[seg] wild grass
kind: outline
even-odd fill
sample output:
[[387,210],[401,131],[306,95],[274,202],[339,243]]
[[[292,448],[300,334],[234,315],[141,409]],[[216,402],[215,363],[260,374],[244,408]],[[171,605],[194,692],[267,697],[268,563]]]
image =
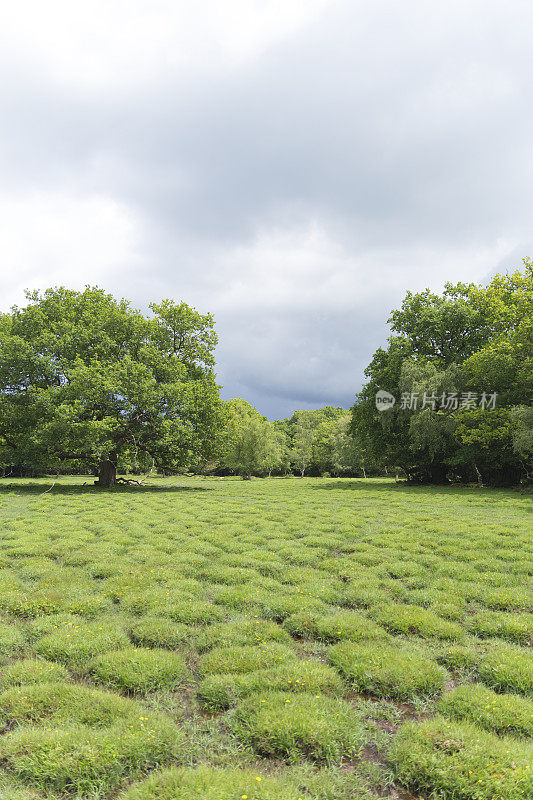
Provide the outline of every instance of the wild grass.
[[[10,800],[94,800],[101,797],[221,799],[360,800],[402,792],[402,786],[444,800],[522,800],[530,789],[519,771],[526,745],[533,681],[531,644],[532,579],[531,498],[514,491],[411,487],[384,480],[307,479],[237,480],[176,477],[154,480],[152,485],[101,492],[78,478],[61,478],[48,494],[49,481],[0,480],[0,759],[0,798]],[[428,720],[399,729],[407,711],[426,715]],[[385,743],[388,738],[399,755],[387,762]],[[518,754],[507,763],[507,748]],[[487,789],[490,774],[496,789]]]
[[390,758],[395,767],[398,778],[413,791],[432,793],[443,800],[455,800],[462,797],[471,800],[522,800],[533,793],[533,778],[531,766],[533,754],[531,743],[522,744],[515,740],[498,737],[470,723],[455,723],[440,716],[428,721],[406,723],[392,740]]
[[377,643],[352,643],[344,642],[334,646],[329,653],[329,660],[354,689],[381,697],[405,700],[439,694],[444,686],[445,672],[436,662],[407,648]]
[[359,755],[370,737],[360,716],[351,705],[341,699],[311,694],[293,694],[285,692],[269,692],[252,696],[242,702],[235,712],[232,727],[236,735],[252,746],[257,753],[264,756],[280,757],[294,763],[306,756],[320,762],[335,762]]
[[533,701],[513,694],[499,694],[480,684],[459,686],[443,696],[438,704],[439,711],[443,714],[457,720],[469,720],[486,729],[501,734],[511,734],[527,737],[533,737]]
[[104,653],[91,660],[86,668],[94,681],[115,689],[135,693],[153,692],[159,689],[174,689],[183,684],[187,676],[188,672],[184,659],[180,654],[161,649],[153,649],[134,647]]

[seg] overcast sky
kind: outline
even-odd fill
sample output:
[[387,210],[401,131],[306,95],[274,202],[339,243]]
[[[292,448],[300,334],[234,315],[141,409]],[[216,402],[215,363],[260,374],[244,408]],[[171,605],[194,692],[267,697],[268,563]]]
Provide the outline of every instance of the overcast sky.
[[219,336],[218,377],[225,397],[242,396],[271,417],[287,416],[296,408],[352,404],[373,351],[388,336],[386,319],[408,289],[441,288],[446,280],[482,281],[495,272],[519,267],[523,256],[533,255],[533,4],[528,0],[450,0],[440,4],[419,0],[100,0],[18,0],[5,6],[0,19],[0,269],[2,310],[24,302],[23,290],[61,284],[74,288],[97,284],[145,309],[149,301],[169,296],[215,314]]

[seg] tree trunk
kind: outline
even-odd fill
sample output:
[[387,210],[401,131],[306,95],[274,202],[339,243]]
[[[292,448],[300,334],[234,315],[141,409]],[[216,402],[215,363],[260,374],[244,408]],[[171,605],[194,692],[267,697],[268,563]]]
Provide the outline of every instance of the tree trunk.
[[104,459],[99,463],[99,468],[97,485],[106,488],[110,488],[116,485],[116,473],[117,469],[118,453],[114,452],[109,454],[108,459]]
[[473,462],[474,471],[475,471],[477,479],[478,485],[481,488],[483,488],[483,481],[482,476],[475,462]]

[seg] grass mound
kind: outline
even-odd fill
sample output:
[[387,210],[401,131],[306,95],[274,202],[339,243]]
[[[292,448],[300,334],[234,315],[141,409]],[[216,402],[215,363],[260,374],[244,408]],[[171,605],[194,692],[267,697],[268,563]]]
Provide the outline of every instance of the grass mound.
[[145,617],[132,625],[130,629],[130,637],[134,644],[154,648],[165,648],[172,649],[176,648],[184,642],[189,641],[195,636],[194,630],[188,625],[181,623],[177,623],[162,617]]
[[533,696],[533,653],[521,647],[501,642],[494,645],[480,657],[476,667],[476,673],[482,682],[497,691],[506,691],[515,692],[529,696]]
[[139,720],[136,726],[125,723],[118,723],[103,730],[95,730],[81,725],[52,730],[40,727],[20,727],[0,738],[0,746],[4,767],[19,779],[42,791],[51,791],[99,798],[116,788],[125,776],[132,778],[139,776],[147,770],[174,761],[182,761],[186,752],[184,736],[172,723],[161,717],[153,716],[146,720]]
[[181,655],[162,649],[154,649],[129,647],[125,649],[108,652],[98,656],[89,663],[88,670],[95,681],[106,685],[112,688],[135,693],[151,692],[160,689],[174,689],[183,682],[188,673],[185,662]]
[[58,663],[36,658],[29,658],[16,661],[3,668],[0,673],[0,687],[18,686],[39,683],[52,683],[60,681],[64,681],[68,679],[68,673],[64,666]]
[[35,648],[38,654],[46,659],[59,661],[69,667],[76,669],[83,668],[90,659],[98,654],[129,645],[129,641],[124,631],[114,624],[96,621],[69,627],[68,632],[63,625],[55,631],[44,636],[38,641]]
[[452,722],[440,717],[428,721],[406,723],[392,740],[389,757],[395,768],[397,779],[415,792],[426,793],[447,800],[521,800],[533,794],[533,772],[530,768],[533,751],[531,745],[522,744],[514,740],[502,739],[471,724]]
[[501,734],[512,734],[522,736],[533,736],[533,701],[513,694],[499,694],[480,684],[460,686],[443,696],[438,703],[439,710],[446,716],[459,720],[469,720],[488,730]]
[[326,642],[334,642],[345,640],[360,641],[358,640],[381,638],[387,635],[384,629],[371,620],[355,612],[345,610],[323,616],[314,615],[302,613],[289,616],[283,623],[283,627],[294,636],[313,639]]
[[417,696],[436,695],[442,691],[445,673],[443,669],[434,661],[408,649],[403,649],[386,644],[343,642],[334,646],[329,653],[329,660],[356,690],[373,694],[382,697],[409,700]]
[[533,614],[527,613],[513,613],[502,611],[489,611],[475,615],[469,627],[474,634],[481,637],[497,637],[521,644],[527,644],[533,641]]
[[291,644],[291,639],[287,632],[273,622],[258,618],[244,618],[233,621],[209,626],[199,634],[196,645],[201,652],[216,647],[241,646],[263,644],[269,641],[273,641],[289,645]]
[[311,661],[289,661],[277,667],[241,674],[217,674],[208,676],[199,686],[198,697],[203,708],[212,711],[218,711],[228,708],[238,699],[253,693],[274,690],[296,692],[304,692],[341,693],[343,684],[337,673],[333,668],[319,662]]
[[195,600],[185,600],[181,601],[175,600],[167,610],[167,614],[173,621],[186,624],[205,625],[223,620],[226,616],[220,608],[212,603]]
[[436,655],[436,660],[441,664],[455,672],[470,672],[475,666],[480,658],[478,653],[473,645],[450,645]]
[[10,656],[21,650],[25,643],[25,637],[22,631],[14,625],[2,623],[0,623],[0,657],[5,656]]
[[305,693],[293,694],[286,692],[271,692],[252,696],[243,701],[237,709],[232,724],[234,733],[261,755],[271,757],[283,757],[294,763],[305,756],[317,761],[336,762],[345,757],[357,757],[369,739],[369,735],[359,714],[347,703],[341,699]]
[[268,642],[257,646],[225,647],[215,648],[203,656],[200,666],[201,672],[206,675],[221,673],[241,673],[250,672],[274,666],[295,658],[295,654],[292,649],[276,642]]
[[143,707],[136,703],[113,693],[74,684],[68,684],[59,682],[28,685],[9,689],[0,694],[0,723],[3,728],[13,723],[39,723],[47,720],[55,725],[61,725],[76,723],[98,727],[109,726],[118,720],[132,717],[141,718],[144,713]]
[[182,769],[176,768],[155,774],[142,783],[133,786],[120,796],[120,800],[199,800],[237,800],[237,798],[248,798],[248,800],[305,800],[311,796],[282,779],[270,777],[253,770],[217,769],[207,766],[201,766],[193,769]]
[[385,630],[394,633],[410,634],[414,633],[424,637],[455,640],[464,637],[464,631],[459,624],[444,619],[433,612],[417,605],[397,604],[392,603],[387,605],[371,609],[370,614]]

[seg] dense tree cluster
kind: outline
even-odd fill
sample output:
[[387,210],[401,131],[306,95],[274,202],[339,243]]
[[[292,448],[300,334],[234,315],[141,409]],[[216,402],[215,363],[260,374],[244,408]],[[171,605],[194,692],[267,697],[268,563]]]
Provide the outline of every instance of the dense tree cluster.
[[[531,479],[533,468],[533,263],[524,259],[524,269],[511,275],[497,276],[486,286],[447,284],[442,296],[428,292],[407,294],[401,308],[393,313],[389,321],[393,331],[386,349],[378,348],[366,372],[368,379],[353,408],[351,429],[366,454],[382,459],[390,469],[401,469],[410,480],[423,482],[474,481],[495,485],[510,485]],[[385,410],[378,410],[375,399],[379,389],[394,395],[395,403]]]
[[[241,398],[222,402],[214,373],[214,351],[217,341],[212,317],[168,300],[152,305],[147,316],[99,289],[87,287],[82,293],[61,288],[27,294],[28,306],[0,316],[0,466],[6,474],[35,474],[52,471],[93,472],[102,486],[114,486],[118,473],[138,473],[153,466],[166,472],[211,471],[242,475],[357,475],[399,473],[416,482],[474,481],[497,486],[532,480],[533,469],[533,263],[525,259],[523,271],[496,277],[487,285],[447,284],[442,294],[408,292],[400,309],[393,312],[389,320],[393,332],[386,349],[378,348],[366,372],[367,381],[350,412],[338,407],[296,411],[289,419],[271,422]],[[388,392],[388,406],[376,405],[377,393]]]

